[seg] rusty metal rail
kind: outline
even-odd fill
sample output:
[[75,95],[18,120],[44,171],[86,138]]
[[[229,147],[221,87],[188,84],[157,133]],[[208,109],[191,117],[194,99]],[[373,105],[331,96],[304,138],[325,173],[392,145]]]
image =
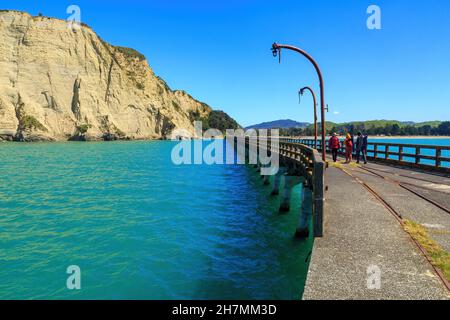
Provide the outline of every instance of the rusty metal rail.
[[367,168],[363,167],[359,168],[363,170],[364,170],[378,177],[396,185],[410,192],[424,200],[432,204],[448,214],[450,214],[450,209],[445,206],[416,191],[410,188],[412,187],[409,186],[415,187],[421,189],[429,190],[437,192],[441,192],[438,190],[431,189],[429,188],[425,188],[421,186],[410,184],[393,179],[382,175]]
[[[392,206],[379,194],[375,190],[362,180],[355,176],[345,169],[341,168],[343,172],[351,177],[369,191],[375,198],[377,200],[393,215],[395,219],[399,222],[403,229],[405,224],[404,220],[400,213]],[[450,284],[443,272],[435,265],[429,253],[411,234],[407,232],[413,242],[418,248],[427,260],[430,265],[435,273],[446,288],[450,293]]]

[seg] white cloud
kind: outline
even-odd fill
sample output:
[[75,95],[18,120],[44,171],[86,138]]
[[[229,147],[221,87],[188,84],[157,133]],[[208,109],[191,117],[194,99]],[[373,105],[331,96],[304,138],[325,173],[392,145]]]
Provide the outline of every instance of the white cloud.
[[333,113],[334,115],[338,115],[341,113],[338,111],[334,111]]

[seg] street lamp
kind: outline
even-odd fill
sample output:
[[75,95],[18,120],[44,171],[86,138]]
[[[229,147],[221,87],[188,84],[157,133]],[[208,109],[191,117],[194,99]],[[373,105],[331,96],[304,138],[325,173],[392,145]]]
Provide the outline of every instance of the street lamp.
[[317,118],[317,108],[316,97],[314,92],[311,88],[307,86],[299,90],[299,95],[302,97],[305,91],[309,91],[311,94],[313,98],[314,114],[314,148],[317,149],[317,139],[318,135]]
[[324,85],[323,77],[320,69],[317,63],[309,54],[302,50],[296,47],[288,45],[283,45],[274,43],[272,47],[272,52],[274,57],[279,56],[281,62],[281,49],[286,49],[294,51],[301,54],[309,60],[313,65],[318,75],[320,87],[321,119],[321,123],[322,123],[321,127],[322,143],[322,157],[323,161],[326,161],[326,153],[325,130],[325,112]]

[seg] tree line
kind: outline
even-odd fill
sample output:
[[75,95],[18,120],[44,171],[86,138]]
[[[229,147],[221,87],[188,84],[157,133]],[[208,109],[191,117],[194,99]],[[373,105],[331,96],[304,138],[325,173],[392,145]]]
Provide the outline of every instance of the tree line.
[[356,133],[359,131],[366,133],[364,134],[373,135],[400,136],[412,136],[416,135],[421,136],[441,136],[450,135],[450,121],[440,123],[436,128],[430,125],[414,126],[416,125],[407,125],[401,126],[395,123],[393,124],[387,124],[383,126],[374,126],[367,128],[364,125],[364,124],[356,126],[352,124],[347,126],[333,127],[331,128],[330,132],[336,132],[343,133],[345,132]]
[[[387,124],[383,126],[373,126],[367,127],[363,124],[356,125],[354,124],[348,124],[327,126],[327,134],[337,133],[342,134],[348,133],[355,134],[360,131],[365,134],[374,136],[378,135],[395,136],[450,136],[450,121],[441,122],[436,128],[430,125],[414,126],[416,125],[407,125],[401,126],[398,124]],[[314,129],[312,125],[305,128],[291,128],[279,129],[282,136],[314,136]],[[320,123],[319,125],[319,136],[320,134]]]

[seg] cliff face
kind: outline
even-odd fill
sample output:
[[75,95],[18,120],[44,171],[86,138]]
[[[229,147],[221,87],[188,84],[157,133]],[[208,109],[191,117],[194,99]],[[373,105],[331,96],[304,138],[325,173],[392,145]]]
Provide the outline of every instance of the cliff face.
[[166,138],[175,129],[184,129],[193,134],[193,117],[207,117],[212,110],[205,104],[200,103],[184,92],[170,90],[164,81],[155,75],[143,56],[131,49],[112,46],[104,42],[89,28],[85,26],[74,30],[70,29],[66,21],[42,17],[34,17],[22,12],[5,11],[0,13],[0,139],[9,140],[58,140],[79,139],[83,140],[112,139],[153,139]]

